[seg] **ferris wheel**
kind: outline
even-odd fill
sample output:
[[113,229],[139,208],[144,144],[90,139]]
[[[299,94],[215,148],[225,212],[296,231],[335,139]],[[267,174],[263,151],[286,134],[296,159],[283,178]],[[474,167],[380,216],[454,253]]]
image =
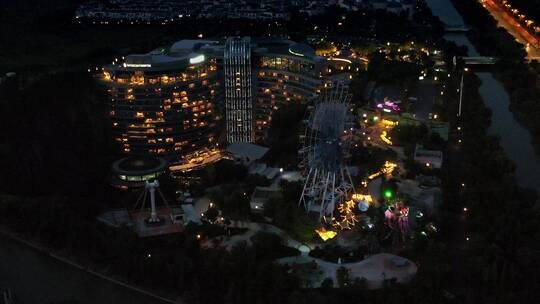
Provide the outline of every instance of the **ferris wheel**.
[[329,88],[325,89],[313,106],[308,109],[309,113],[304,136],[302,137],[302,146],[300,150],[301,164],[305,181],[299,203],[309,212],[318,213],[319,220],[332,220],[334,209],[346,201],[354,190],[353,182],[345,164],[345,161],[349,155],[349,149],[352,139],[353,127],[353,120],[350,111],[350,98],[347,85],[341,82],[334,82]]

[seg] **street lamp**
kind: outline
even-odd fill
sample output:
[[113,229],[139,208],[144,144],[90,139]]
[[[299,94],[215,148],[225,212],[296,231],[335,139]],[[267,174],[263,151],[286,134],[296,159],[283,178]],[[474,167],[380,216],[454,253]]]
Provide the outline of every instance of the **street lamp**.
[[[460,91],[459,89],[460,94],[459,101],[458,112],[457,116],[460,117],[462,112],[462,100],[463,96],[464,80],[464,73],[468,71],[468,67],[464,67],[461,74],[460,87]],[[458,62],[457,63],[457,58],[458,57],[454,56],[453,61],[454,66],[456,67]]]
[[462,108],[463,89],[464,85],[464,70],[461,75],[460,88],[460,94],[459,103],[458,112],[457,116],[459,117],[461,116]]

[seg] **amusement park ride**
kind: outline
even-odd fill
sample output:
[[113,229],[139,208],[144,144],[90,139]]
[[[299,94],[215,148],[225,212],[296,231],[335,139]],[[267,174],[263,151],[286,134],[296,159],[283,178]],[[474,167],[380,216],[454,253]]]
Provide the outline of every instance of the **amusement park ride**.
[[[308,213],[316,213],[323,226],[315,231],[323,241],[334,238],[340,230],[350,230],[360,222],[360,217],[375,203],[371,195],[367,194],[368,182],[379,177],[391,178],[398,165],[387,160],[380,170],[368,176],[359,189],[361,193],[356,193],[352,179],[345,164],[346,159],[349,155],[349,149],[353,136],[351,136],[354,131],[351,115],[349,113],[349,99],[348,88],[340,83],[336,83],[323,93],[310,111],[305,134],[303,146],[300,151],[305,180],[299,204],[304,206]],[[392,229],[399,229],[403,240],[408,231],[408,209],[396,198],[391,190],[385,190],[383,194],[387,209],[385,213],[386,225]],[[373,224],[368,224],[368,228],[372,228]]]
[[[145,220],[148,225],[158,225],[164,220],[157,215],[155,193],[157,189],[163,201],[167,204],[165,199],[162,193],[159,189],[159,183],[158,179],[153,181],[146,181],[145,186],[145,190],[141,194],[143,197],[141,205],[141,211],[145,208],[146,197],[149,192],[150,196],[150,216]],[[137,201],[135,206],[137,206],[141,200],[141,195]]]
[[[183,212],[177,208],[171,208],[168,203],[159,187],[159,183],[158,179],[153,181],[146,181],[145,186],[137,200],[133,209],[130,213],[133,223],[135,232],[142,237],[174,233],[183,230],[184,218]],[[161,199],[163,206],[157,207],[156,191]],[[148,196],[150,199],[150,207],[148,211],[147,204]]]
[[298,205],[303,205],[308,212],[316,212],[320,221],[327,221],[333,218],[334,210],[346,201],[354,191],[353,183],[344,161],[349,152],[350,138],[346,132],[353,132],[352,123],[352,118],[349,112],[349,100],[348,87],[337,81],[333,86],[322,93],[309,115],[304,144],[300,151],[302,158],[301,164],[304,168],[305,183]]

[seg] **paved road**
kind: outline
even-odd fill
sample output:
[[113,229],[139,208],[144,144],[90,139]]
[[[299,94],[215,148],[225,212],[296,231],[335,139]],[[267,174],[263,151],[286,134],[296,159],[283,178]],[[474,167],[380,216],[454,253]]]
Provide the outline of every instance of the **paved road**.
[[530,33],[511,15],[500,6],[497,1],[489,0],[483,0],[483,5],[489,12],[497,21],[499,26],[504,28],[520,43],[526,46],[526,50],[528,54],[529,59],[540,59],[540,43],[539,39]]
[[162,304],[167,303],[95,276],[51,257],[44,253],[40,252],[0,234],[0,287],[10,287],[19,301],[24,304],[46,304],[69,300],[76,301],[72,303],[89,304]]

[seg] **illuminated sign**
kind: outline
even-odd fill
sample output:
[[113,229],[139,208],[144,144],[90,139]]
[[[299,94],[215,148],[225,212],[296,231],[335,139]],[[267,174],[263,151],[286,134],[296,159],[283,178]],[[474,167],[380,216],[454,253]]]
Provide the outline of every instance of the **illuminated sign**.
[[294,55],[304,57],[304,54],[292,51],[293,50],[289,49],[289,52]]
[[331,58],[327,58],[327,60],[332,61],[339,61],[346,62],[351,64],[352,62],[352,61],[347,59],[341,58],[329,57]]
[[381,135],[380,136],[381,140],[383,140],[386,144],[391,145],[393,145],[392,140],[391,142],[390,137],[386,136],[388,135],[386,131],[382,131]]
[[152,66],[151,64],[135,63],[124,63],[123,66],[125,67],[129,67],[144,68],[148,68]]
[[384,102],[385,103],[378,103],[376,108],[383,109],[383,111],[389,113],[393,111],[397,111],[396,112],[400,111],[400,108],[398,104],[396,103],[385,99]]
[[203,55],[199,55],[195,57],[189,59],[190,64],[194,64],[204,62],[205,60],[205,56]]

